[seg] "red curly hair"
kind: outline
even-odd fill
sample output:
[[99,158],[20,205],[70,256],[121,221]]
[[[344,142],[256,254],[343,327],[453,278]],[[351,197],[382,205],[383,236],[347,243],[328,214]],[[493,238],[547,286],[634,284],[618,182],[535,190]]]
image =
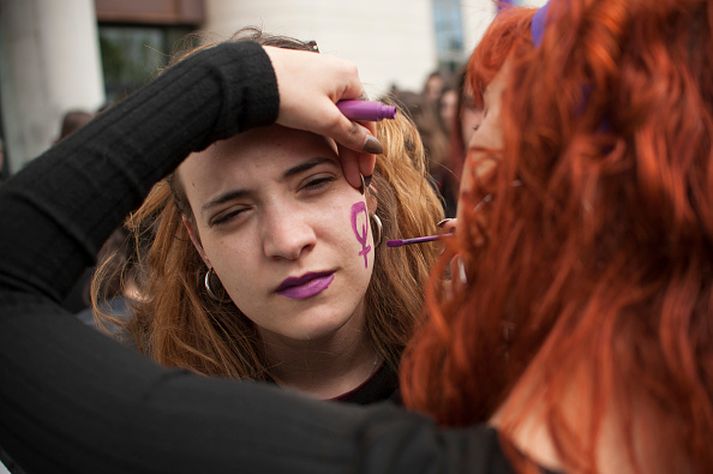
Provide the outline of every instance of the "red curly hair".
[[[653,466],[665,472],[713,472],[713,217],[713,2],[702,0],[552,0],[541,48],[515,47],[510,54],[512,65],[502,107],[503,149],[497,152],[498,165],[494,178],[461,196],[464,211],[457,241],[443,259],[459,254],[464,259],[467,282],[444,293],[434,282],[427,297],[431,317],[412,342],[402,365],[403,394],[406,405],[433,416],[442,425],[463,425],[490,420],[505,401],[517,396],[537,407],[565,471],[596,472],[601,458],[601,434],[613,430],[633,471],[642,472]],[[501,428],[507,437],[528,414],[529,406],[520,405]],[[488,207],[476,206],[487,192],[494,197]],[[570,402],[575,393],[578,411],[573,417]],[[479,65],[470,61],[473,79]]]

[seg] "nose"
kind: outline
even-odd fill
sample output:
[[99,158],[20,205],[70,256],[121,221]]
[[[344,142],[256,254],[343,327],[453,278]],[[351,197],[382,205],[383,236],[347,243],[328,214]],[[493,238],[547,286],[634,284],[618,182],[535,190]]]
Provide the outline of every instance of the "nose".
[[279,210],[275,209],[265,213],[262,220],[262,230],[263,250],[266,257],[273,259],[296,260],[313,248],[316,243],[316,235],[308,217],[297,210],[284,208]]

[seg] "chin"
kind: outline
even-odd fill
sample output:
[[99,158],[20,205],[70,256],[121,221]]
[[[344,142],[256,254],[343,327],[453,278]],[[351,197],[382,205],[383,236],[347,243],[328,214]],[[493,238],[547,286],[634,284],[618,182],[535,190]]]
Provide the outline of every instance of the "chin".
[[305,315],[306,317],[299,325],[294,327],[289,331],[284,331],[284,335],[293,339],[304,341],[312,341],[331,337],[337,333],[349,323],[351,319],[350,315],[343,313],[338,314],[322,315]]

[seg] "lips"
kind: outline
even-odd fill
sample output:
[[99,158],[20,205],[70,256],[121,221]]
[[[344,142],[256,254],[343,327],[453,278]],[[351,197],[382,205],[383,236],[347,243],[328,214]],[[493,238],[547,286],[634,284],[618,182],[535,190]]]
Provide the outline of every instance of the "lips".
[[289,298],[299,300],[310,298],[317,295],[327,289],[334,279],[334,270],[328,272],[308,273],[298,277],[290,277],[284,280],[276,290],[277,293]]

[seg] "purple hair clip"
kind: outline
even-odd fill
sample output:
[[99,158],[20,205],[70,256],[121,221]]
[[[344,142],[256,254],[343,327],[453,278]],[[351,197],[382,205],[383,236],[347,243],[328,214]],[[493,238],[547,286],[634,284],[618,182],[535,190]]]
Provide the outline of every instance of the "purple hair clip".
[[[531,25],[531,35],[533,44],[537,47],[541,45],[543,39],[550,2],[548,2],[536,11],[533,17]],[[582,102],[576,111],[578,116],[583,113],[588,101],[588,98],[592,91],[592,87],[586,84],[583,88],[583,98]],[[600,125],[598,129],[600,131],[609,131],[611,127],[608,120],[605,118]]]
[[546,24],[546,18],[549,6],[549,1],[545,5],[538,9],[534,16],[532,20],[531,27],[531,33],[532,41],[535,46],[539,46],[542,41]]

